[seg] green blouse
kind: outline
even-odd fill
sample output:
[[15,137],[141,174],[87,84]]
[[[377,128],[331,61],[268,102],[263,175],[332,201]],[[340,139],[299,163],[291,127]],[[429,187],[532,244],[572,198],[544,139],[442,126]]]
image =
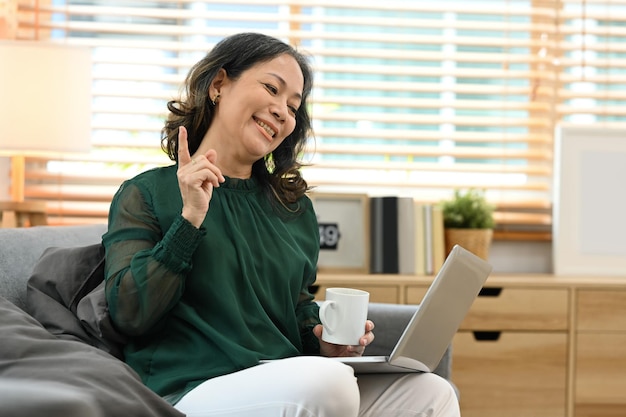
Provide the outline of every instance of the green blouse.
[[173,403],[188,391],[207,379],[257,365],[260,359],[289,357],[304,354],[319,354],[319,344],[311,329],[319,322],[318,308],[307,288],[315,281],[319,244],[318,224],[310,200],[304,196],[299,202],[303,209],[299,216],[273,207],[255,179],[227,179],[220,187],[214,189],[208,213],[200,230],[181,217],[182,203],[176,176],[177,165],[147,171],[125,182],[117,192],[110,207],[109,228],[103,239],[106,250],[106,293],[111,316],[118,329],[132,338],[125,348],[125,360],[141,377],[146,385]]

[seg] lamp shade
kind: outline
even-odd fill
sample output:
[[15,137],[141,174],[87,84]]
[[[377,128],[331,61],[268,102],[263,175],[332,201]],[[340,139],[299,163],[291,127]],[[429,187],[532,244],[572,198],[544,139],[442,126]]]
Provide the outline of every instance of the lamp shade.
[[47,151],[64,152],[88,152],[91,141],[91,106],[92,66],[91,53],[88,48],[35,41],[0,41],[0,127],[0,153],[11,154]]

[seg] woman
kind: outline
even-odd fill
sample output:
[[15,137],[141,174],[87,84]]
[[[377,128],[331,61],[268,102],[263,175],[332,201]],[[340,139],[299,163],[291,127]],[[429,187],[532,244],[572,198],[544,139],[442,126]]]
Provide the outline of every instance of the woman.
[[[314,282],[320,241],[316,219],[297,161],[311,127],[307,104],[313,75],[305,58],[290,46],[266,35],[246,33],[224,39],[192,68],[186,79],[184,97],[167,104],[171,114],[163,130],[163,146],[176,165],[151,170],[123,183],[110,206],[109,229],[102,239],[106,249],[106,291],[111,317],[119,330],[131,337],[125,349],[125,361],[139,373],[145,384],[190,416],[356,416],[379,415],[384,410],[393,410],[392,415],[458,416],[458,405],[450,383],[432,374],[378,377],[360,376],[358,385],[350,367],[322,357],[360,355],[373,338],[373,323],[368,321],[358,347],[332,345],[322,341],[317,306],[307,288]],[[285,359],[258,366],[260,359]]]

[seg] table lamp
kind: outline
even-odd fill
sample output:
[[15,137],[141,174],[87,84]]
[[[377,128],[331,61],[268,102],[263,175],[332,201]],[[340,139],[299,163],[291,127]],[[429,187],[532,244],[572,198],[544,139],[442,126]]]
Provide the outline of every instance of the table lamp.
[[45,155],[62,157],[65,152],[88,152],[91,145],[91,131],[92,67],[91,52],[89,48],[37,41],[0,41],[0,156],[11,156],[11,195],[13,201],[24,201],[25,158],[30,155],[38,156]]

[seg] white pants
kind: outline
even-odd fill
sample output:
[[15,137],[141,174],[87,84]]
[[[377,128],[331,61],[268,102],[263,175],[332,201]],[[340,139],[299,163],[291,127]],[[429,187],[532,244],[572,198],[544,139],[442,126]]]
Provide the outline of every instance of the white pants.
[[264,364],[231,374],[211,379],[203,383],[187,394],[176,404],[176,408],[190,417],[216,416],[233,417],[401,417],[459,417],[460,413],[456,394],[450,383],[436,374],[425,373],[361,375],[356,379],[351,368],[339,362],[321,357],[296,357]]

